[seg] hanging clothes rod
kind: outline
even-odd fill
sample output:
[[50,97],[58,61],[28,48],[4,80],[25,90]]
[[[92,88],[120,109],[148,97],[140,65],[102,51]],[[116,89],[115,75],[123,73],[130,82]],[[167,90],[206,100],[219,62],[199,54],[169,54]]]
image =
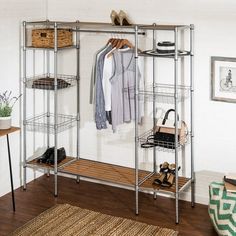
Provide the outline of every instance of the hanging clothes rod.
[[[119,31],[103,30],[90,30],[78,29],[76,30],[74,29],[70,30],[74,32],[78,32],[93,33],[104,33],[119,34],[130,34],[134,35],[135,33],[136,32],[123,31]],[[146,33],[144,32],[138,32],[139,35],[146,35]]]

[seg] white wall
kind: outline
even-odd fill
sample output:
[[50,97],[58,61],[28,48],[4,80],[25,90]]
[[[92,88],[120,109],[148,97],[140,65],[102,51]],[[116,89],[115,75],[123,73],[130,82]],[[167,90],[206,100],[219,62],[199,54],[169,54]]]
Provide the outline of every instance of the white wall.
[[[20,57],[19,52],[20,52],[19,48],[20,26],[22,20],[36,20],[45,18],[46,12],[46,0],[23,0],[19,1],[15,0],[0,0],[0,40],[0,70],[1,74],[0,79],[0,92],[7,90],[12,90],[13,94],[15,95],[19,94],[19,78],[20,66],[19,59]],[[1,137],[0,140],[0,196],[10,191],[10,181],[8,164],[7,145],[5,137]],[[16,188],[20,186],[20,179],[21,174],[20,169],[20,132],[9,135],[11,148],[12,160],[12,165],[14,177],[14,187]],[[19,107],[17,103],[13,112],[13,125],[19,126]],[[29,181],[33,177],[32,172],[29,176]]]
[[[8,49],[1,58],[1,67],[5,73],[1,80],[7,78],[12,79],[5,87],[10,88],[14,83],[14,90],[18,92],[18,36],[19,20],[32,18],[36,20],[40,18],[45,19],[47,15],[50,20],[93,21],[110,22],[109,16],[112,9],[119,11],[121,9],[127,12],[135,23],[143,23],[150,24],[154,22],[158,23],[162,22],[171,23],[195,24],[195,117],[195,169],[199,172],[205,170],[217,172],[235,172],[235,162],[234,155],[236,150],[235,139],[236,129],[234,104],[210,101],[210,56],[218,56],[235,57],[236,51],[234,26],[236,17],[236,2],[232,0],[222,1],[218,0],[198,1],[191,0],[187,1],[180,0],[170,1],[151,0],[135,1],[115,0],[91,1],[72,0],[68,1],[60,0],[48,0],[47,13],[44,1],[28,1],[16,4],[17,1],[4,1],[4,11],[1,15],[2,21],[6,23],[1,26],[1,32],[10,32],[6,41],[6,35],[1,33],[1,37],[6,43]],[[92,35],[81,35],[82,45],[81,54],[81,95],[82,99],[81,108],[81,147],[80,152],[82,157],[130,166],[134,164],[133,124],[120,127],[119,132],[113,134],[110,129],[105,131],[96,131],[93,119],[93,107],[88,105],[90,76],[94,52],[106,42],[110,35],[101,36],[97,34],[95,39]],[[59,62],[61,66],[63,61],[69,62],[60,69],[67,71],[74,68],[75,63],[70,54],[66,53]],[[1,183],[7,182],[7,170],[4,166],[8,164],[4,155],[0,161],[3,172],[1,172]],[[141,162],[151,162],[151,158],[146,156],[141,158]],[[1,139],[1,153],[5,153],[4,141]],[[0,194],[10,190],[8,185],[4,184],[4,189]],[[174,159],[169,155],[163,154],[171,163]],[[18,167],[14,166],[16,173],[15,178],[18,182]],[[63,111],[69,112],[66,106],[59,108]],[[204,192],[207,187],[208,179],[204,184]],[[150,38],[146,38],[147,45],[150,45]],[[6,50],[3,43],[1,43],[1,50]],[[16,69],[12,70],[13,62]],[[5,27],[8,23],[12,27]],[[67,95],[63,98],[68,99]],[[18,143],[17,137],[15,143]]]

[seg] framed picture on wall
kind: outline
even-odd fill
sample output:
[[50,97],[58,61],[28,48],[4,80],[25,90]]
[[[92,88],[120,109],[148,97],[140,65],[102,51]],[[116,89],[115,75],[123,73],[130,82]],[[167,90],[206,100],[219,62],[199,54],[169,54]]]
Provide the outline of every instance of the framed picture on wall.
[[211,57],[211,72],[212,94],[212,100],[227,102],[232,102],[232,103],[236,102],[236,58],[218,57]]

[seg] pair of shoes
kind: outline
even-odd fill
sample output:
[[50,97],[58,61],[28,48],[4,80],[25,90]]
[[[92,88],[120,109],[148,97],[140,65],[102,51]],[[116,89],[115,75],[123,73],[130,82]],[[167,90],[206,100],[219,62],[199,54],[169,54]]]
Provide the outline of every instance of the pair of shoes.
[[132,25],[131,21],[130,20],[127,16],[125,12],[121,10],[120,10],[119,14],[115,11],[113,9],[110,15],[111,20],[113,25],[117,25],[126,26]]
[[[170,164],[168,168],[169,168],[169,170],[168,177],[166,183],[167,181],[167,185],[172,186],[174,182],[175,178],[176,170],[176,165],[174,164]],[[177,169],[177,171],[179,171],[181,167],[179,166]]]
[[[54,147],[50,147],[52,148],[48,148],[41,157],[37,159],[37,162],[43,164],[41,163],[45,164],[54,165],[55,161],[54,158]],[[57,149],[57,163],[59,163],[66,158],[66,153],[64,147],[61,147],[63,148]]]
[[168,162],[164,162],[164,163],[160,165],[160,176],[159,174],[158,178],[155,179],[153,183],[159,185],[161,185],[166,177],[167,173],[169,172],[169,168],[167,167],[169,167],[169,163]]
[[51,155],[54,155],[54,147],[50,147],[52,148],[49,148],[45,151],[41,157],[37,159],[37,162],[40,163],[47,164],[48,161]]
[[[168,162],[164,162],[164,163],[160,165],[160,176],[159,174],[158,178],[154,179],[153,184],[155,184],[159,185],[163,187],[171,187],[173,185],[175,178],[176,165],[174,164],[169,164]],[[180,170],[180,167],[178,167],[178,170]]]

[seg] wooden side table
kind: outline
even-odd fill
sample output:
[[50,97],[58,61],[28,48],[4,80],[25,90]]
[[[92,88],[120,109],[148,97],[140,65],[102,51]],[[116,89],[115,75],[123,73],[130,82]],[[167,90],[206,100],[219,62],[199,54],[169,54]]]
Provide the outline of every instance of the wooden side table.
[[11,127],[10,129],[4,130],[0,130],[0,137],[5,136],[7,137],[7,145],[8,151],[9,167],[10,173],[11,189],[12,197],[13,211],[15,211],[15,199],[14,194],[13,177],[12,173],[11,156],[10,149],[9,138],[9,134],[17,131],[21,129],[17,127]]

